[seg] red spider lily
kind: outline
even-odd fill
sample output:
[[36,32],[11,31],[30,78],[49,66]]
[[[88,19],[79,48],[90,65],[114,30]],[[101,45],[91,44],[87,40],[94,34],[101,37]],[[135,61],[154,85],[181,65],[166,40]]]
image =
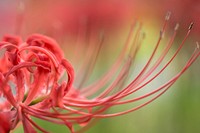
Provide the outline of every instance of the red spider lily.
[[[64,96],[72,86],[74,76],[72,67],[63,57],[63,53],[59,48],[56,42],[50,38],[37,34],[36,34],[29,37],[26,42],[21,42],[19,38],[12,36],[5,36],[0,44],[0,49],[3,50],[2,53],[1,63],[4,64],[1,68],[0,79],[0,93],[2,101],[0,107],[0,118],[2,119],[2,123],[0,127],[1,132],[5,133],[12,129],[14,129],[20,120],[23,124],[25,133],[36,132],[36,130],[31,126],[34,126],[40,130],[45,131],[37,125],[33,120],[31,120],[29,111],[27,111],[27,108],[33,111],[35,111],[30,108],[41,109],[44,111],[48,112],[54,107],[60,106],[61,102],[60,98]],[[60,78],[64,73],[65,70],[68,76],[68,77],[59,84],[58,82]],[[67,121],[63,121],[63,123],[70,127]]]
[[[141,90],[162,74],[175,58],[182,48],[191,31],[193,24],[191,24],[185,37],[171,58],[163,65],[162,64],[172,46],[178,28],[178,24],[174,27],[174,32],[158,59],[155,57],[166,29],[170,15],[168,14],[165,19],[165,22],[155,47],[148,61],[138,74],[131,82],[126,85],[129,75],[130,69],[139,50],[144,36],[141,33],[141,26],[135,31],[135,24],[131,28],[130,33],[119,57],[108,72],[102,77],[88,86],[82,87],[87,80],[94,66],[96,57],[97,55],[92,56],[93,54],[98,53],[99,48],[89,50],[86,57],[93,56],[84,61],[82,67],[87,69],[76,76],[84,76],[77,87],[72,85],[74,80],[74,72],[73,68],[68,61],[64,59],[63,54],[54,40],[45,36],[37,34],[30,36],[24,43],[20,38],[13,36],[5,36],[0,44],[0,48],[2,57],[0,61],[3,65],[0,72],[0,92],[2,101],[0,105],[0,117],[2,120],[0,123],[0,131],[4,133],[8,132],[16,127],[17,123],[22,122],[25,133],[36,132],[36,128],[43,132],[48,132],[31,119],[34,117],[49,121],[54,123],[66,125],[72,133],[75,132],[73,126],[76,124],[85,127],[78,131],[83,131],[89,127],[95,118],[101,118],[112,117],[125,114],[139,109],[152,102],[168,90],[178,79],[192,64],[196,60],[200,54],[198,47],[198,45],[189,59],[180,71],[169,80],[160,86],[140,96],[132,98],[128,96]],[[138,102],[139,101],[144,101],[136,106],[126,110],[114,113],[107,113],[106,111],[110,108],[119,105]]]
[[[26,2],[26,12],[24,13],[25,21],[29,21],[27,23],[32,25],[32,21],[39,23],[35,26],[41,26],[40,29],[46,27],[46,21],[49,21],[50,27],[54,26],[58,28],[59,24],[58,21],[63,25],[62,30],[67,29],[68,33],[70,31],[74,31],[79,30],[76,28],[79,28],[82,21],[88,21],[89,28],[113,27],[115,28],[117,24],[118,26],[123,22],[131,18],[132,14],[131,13],[132,3],[129,1],[123,2],[125,1],[115,0],[116,1],[110,0],[100,0],[92,1],[94,0],[89,0],[82,2],[83,1],[63,0],[60,0],[56,1],[32,1]],[[42,16],[44,17],[43,21],[38,21],[40,22],[34,21],[38,19],[38,15]],[[44,11],[51,13],[47,15]],[[42,29],[45,30],[51,30],[47,27],[49,29]],[[45,7],[41,5],[45,4]],[[31,25],[30,28],[34,28]],[[36,5],[37,7],[33,6]]]
[[[66,39],[66,36],[76,36],[83,27],[87,27],[87,31],[90,32],[94,31],[98,32],[101,30],[110,31],[118,29],[125,23],[131,19],[133,15],[132,12],[132,2],[125,0],[126,1],[116,0],[88,0],[84,1],[84,2],[80,0],[76,1],[70,0],[60,0],[56,1],[48,0],[49,1],[43,0],[45,1],[28,1],[23,3],[25,8],[23,9],[22,13],[18,16],[19,20],[18,24],[23,23],[23,25],[20,30],[21,30],[23,34],[27,34],[37,32],[44,33],[57,39]],[[48,25],[45,23],[48,22]]]

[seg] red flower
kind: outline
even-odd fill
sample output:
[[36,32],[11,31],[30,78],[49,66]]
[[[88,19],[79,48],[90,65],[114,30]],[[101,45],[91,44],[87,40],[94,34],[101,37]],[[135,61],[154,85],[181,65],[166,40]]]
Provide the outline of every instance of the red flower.
[[[54,2],[40,1],[35,1],[27,2],[26,5],[27,6],[25,14],[25,19],[29,22],[27,22],[30,27],[30,29],[41,29],[46,31],[44,32],[55,32],[53,28],[59,28],[59,26],[62,26],[60,30],[62,30],[62,32],[71,32],[69,33],[77,32],[84,22],[87,26],[88,25],[91,30],[114,28],[121,26],[121,24],[132,18],[132,2],[131,2],[127,0],[123,1],[119,0],[95,0],[97,1],[90,0],[82,1],[78,0],[78,1],[69,0],[61,1],[63,0]],[[38,16],[43,16],[43,17],[42,21]],[[47,20],[49,23],[49,25],[46,25]],[[37,8],[34,7],[37,6]],[[37,23],[32,23],[35,22]]]
[[[35,128],[43,132],[48,132],[31,119],[34,117],[49,121],[54,123],[67,125],[71,132],[74,132],[73,125],[78,124],[86,128],[81,129],[80,131],[87,129],[92,123],[91,119],[110,117],[121,115],[137,110],[155,100],[169,89],[177,80],[192,64],[200,54],[198,46],[185,65],[177,74],[168,81],[155,89],[144,93],[140,96],[136,97],[128,97],[128,96],[141,90],[162,74],[175,58],[182,48],[191,31],[193,24],[191,24],[185,37],[178,48],[170,59],[163,65],[161,65],[164,61],[172,45],[178,29],[178,24],[176,25],[173,33],[160,56],[156,60],[155,55],[159,47],[166,29],[170,15],[168,14],[165,19],[165,22],[155,47],[148,61],[138,74],[130,83],[126,84],[129,76],[130,69],[139,50],[144,36],[141,33],[141,25],[137,28],[134,24],[131,28],[130,33],[119,57],[109,71],[102,77],[88,86],[82,87],[87,80],[95,63],[97,54],[100,49],[95,50],[95,55],[92,55],[94,49],[89,49],[86,55],[93,58],[86,58],[82,66],[84,71],[85,71],[76,76],[83,76],[83,77],[78,86],[73,85],[74,77],[74,70],[70,63],[65,59],[64,59],[62,51],[54,40],[48,37],[38,34],[31,35],[24,43],[19,37],[6,35],[0,43],[1,57],[0,63],[2,64],[0,71],[0,94],[1,98],[0,111],[0,117],[2,121],[0,123],[0,131],[4,133],[8,132],[16,127],[19,122],[22,122],[25,133],[36,132]],[[105,111],[114,106],[136,102],[143,101],[136,106],[126,110],[113,113],[108,113]],[[137,29],[134,38],[132,39],[135,27]]]
[[[0,78],[0,92],[2,101],[0,113],[0,118],[2,118],[2,123],[0,127],[1,132],[9,132],[9,130],[14,129],[18,122],[21,121],[23,124],[25,133],[36,132],[32,125],[42,131],[45,131],[39,127],[30,117],[31,113],[33,113],[35,117],[44,118],[40,114],[34,113],[34,109],[41,110],[45,111],[46,113],[50,113],[52,108],[59,106],[61,104],[59,98],[62,98],[68,91],[71,88],[73,80],[73,69],[71,65],[63,58],[63,54],[56,42],[52,39],[42,35],[36,34],[29,37],[26,42],[21,42],[19,38],[12,36],[5,36],[0,44],[0,48],[2,52],[1,64],[5,64],[1,67]],[[65,70],[68,76],[69,77],[61,81],[60,78],[64,73]],[[60,81],[61,84],[57,83]]]

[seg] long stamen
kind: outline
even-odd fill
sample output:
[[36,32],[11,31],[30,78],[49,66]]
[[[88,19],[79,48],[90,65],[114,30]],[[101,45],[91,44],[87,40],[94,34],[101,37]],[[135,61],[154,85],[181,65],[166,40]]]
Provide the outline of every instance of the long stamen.
[[125,82],[125,80],[123,80],[125,76],[126,77],[128,74],[128,72],[132,63],[133,57],[135,57],[136,53],[132,53],[136,51],[138,47],[137,40],[138,40],[141,29],[142,26],[140,25],[137,31],[131,47],[130,49],[129,56],[127,60],[124,65],[123,65],[121,70],[119,74],[119,76],[117,76],[117,77],[111,85],[110,87],[100,94],[99,95],[97,98],[97,99],[101,98],[100,99],[110,92],[114,89],[115,89],[116,85],[121,81]]
[[80,82],[77,88],[79,88],[80,89],[88,79],[90,75],[92,72],[93,69],[94,71],[94,67],[96,63],[98,57],[103,43],[104,38],[102,34],[100,37],[99,43],[98,41],[97,45],[98,44],[96,47],[95,43],[97,42],[92,41],[91,44],[91,50],[89,47],[88,51],[90,52],[87,52],[88,54],[85,59],[87,60],[84,61],[84,65],[83,65],[81,70],[79,71],[77,75],[81,75],[83,76],[79,76],[83,78]]
[[88,96],[92,95],[93,93],[97,91],[103,86],[112,78],[114,72],[115,74],[116,72],[119,68],[120,64],[121,64],[123,59],[125,55],[129,45],[132,41],[132,35],[133,37],[135,27],[135,23],[134,22],[131,26],[128,37],[124,46],[119,56],[116,61],[111,67],[107,73],[105,73],[105,75],[98,80],[94,82],[94,83],[87,87],[82,89],[81,92],[81,93],[87,97]]
[[[165,66],[161,72],[160,73],[169,65],[179,52],[182,48],[191,31],[191,28],[190,28],[187,33],[181,44],[173,56],[170,60]],[[137,89],[133,89],[135,90],[132,90],[128,93],[124,94],[126,95],[130,94],[136,91],[137,91]],[[131,86],[133,82],[131,82],[131,84],[127,87],[131,87]],[[141,81],[143,81],[142,79]],[[172,39],[173,39],[173,38],[172,37]],[[138,90],[139,90],[139,89],[138,88]]]

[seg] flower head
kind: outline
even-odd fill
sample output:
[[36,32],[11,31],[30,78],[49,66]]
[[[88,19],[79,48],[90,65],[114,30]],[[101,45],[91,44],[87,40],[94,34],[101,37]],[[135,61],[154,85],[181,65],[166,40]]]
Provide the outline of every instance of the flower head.
[[[41,115],[34,113],[34,109],[41,109],[47,112],[53,107],[61,106],[62,104],[60,99],[65,95],[72,86],[73,80],[73,69],[71,65],[67,61],[63,59],[63,54],[56,42],[52,39],[42,35],[35,34],[31,35],[24,43],[18,40],[22,40],[14,36],[5,36],[0,44],[0,48],[2,52],[1,64],[6,64],[1,67],[0,77],[0,81],[1,87],[0,92],[2,101],[1,104],[1,116],[3,124],[1,124],[1,128],[2,132],[7,132],[15,127],[20,120],[23,124],[25,132],[36,132],[32,127],[32,125],[41,130],[31,119],[30,116],[31,112],[40,117]],[[59,82],[60,78],[65,72],[65,70],[67,74],[67,78]]]
[[[160,76],[172,62],[182,48],[192,29],[193,23],[190,25],[185,37],[173,55],[168,61],[164,62],[170,49],[171,48],[178,29],[178,24],[175,26],[174,31],[168,42],[164,48],[161,54],[157,59],[155,56],[162,40],[170,17],[170,13],[168,13],[165,19],[164,25],[161,30],[160,35],[153,51],[147,62],[135,78],[128,82],[131,65],[134,63],[136,55],[140,49],[144,35],[141,31],[141,24],[138,28],[133,24],[126,42],[118,58],[111,68],[100,78],[87,86],[83,86],[90,75],[96,61],[96,57],[100,47],[96,49],[89,49],[87,54],[93,58],[87,58],[83,62],[82,68],[80,68],[82,71],[75,77],[74,70],[71,64],[65,59],[62,51],[55,40],[46,36],[38,34],[31,35],[24,42],[20,37],[14,36],[5,36],[0,43],[1,58],[0,63],[4,64],[0,69],[0,94],[1,98],[0,107],[0,118],[2,119],[0,127],[0,132],[8,132],[16,127],[20,121],[23,125],[25,133],[36,132],[36,128],[43,132],[48,132],[31,119],[34,117],[49,121],[53,123],[66,125],[70,130],[71,132],[75,132],[73,126],[78,124],[83,128],[79,131],[83,131],[89,127],[95,118],[104,118],[122,115],[139,109],[152,102],[168,90],[178,79],[192,64],[200,55],[199,44],[191,56],[181,70],[169,80],[156,88],[143,93],[137,97],[128,97],[131,95],[143,89],[146,85],[151,84],[153,80]],[[112,107],[124,104],[139,102],[137,101],[143,101],[129,109],[113,113],[108,113],[107,110]],[[74,85],[74,78],[77,78],[83,76],[80,80],[78,85]],[[102,41],[98,44],[101,45]]]

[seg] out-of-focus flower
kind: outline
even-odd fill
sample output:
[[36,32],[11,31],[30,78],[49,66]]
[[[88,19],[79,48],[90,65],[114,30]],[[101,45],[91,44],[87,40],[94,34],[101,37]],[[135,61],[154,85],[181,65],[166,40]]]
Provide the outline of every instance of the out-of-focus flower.
[[[43,132],[48,132],[31,119],[34,117],[52,122],[53,123],[66,125],[71,132],[75,132],[73,126],[79,124],[81,128],[78,132],[83,131],[88,128],[95,118],[102,118],[118,116],[137,110],[152,102],[168,90],[178,79],[192,64],[198,57],[200,53],[198,44],[191,56],[181,70],[167,81],[154,89],[152,89],[147,92],[142,92],[141,96],[135,97],[129,96],[135,93],[142,90],[145,86],[150,84],[164,72],[175,58],[182,48],[191,31],[193,24],[191,24],[185,37],[171,58],[166,61],[167,55],[172,45],[178,29],[178,24],[175,26],[173,34],[166,45],[158,58],[155,58],[166,29],[170,15],[169,13],[165,19],[164,25],[161,31],[154,49],[147,62],[134,79],[128,82],[131,65],[134,63],[137,53],[140,49],[144,36],[141,30],[141,24],[138,28],[133,24],[126,42],[118,58],[111,68],[100,78],[87,86],[84,85],[88,79],[94,67],[96,60],[96,54],[94,57],[93,49],[89,49],[86,58],[83,62],[82,68],[84,68],[76,78],[81,77],[78,85],[74,86],[74,71],[72,65],[65,59],[64,59],[62,51],[54,40],[48,37],[38,34],[31,35],[24,43],[18,36],[5,36],[0,44],[1,56],[0,62],[2,64],[0,71],[0,92],[1,96],[0,113],[0,117],[2,120],[0,127],[0,132],[8,132],[16,127],[17,123],[22,122],[25,133],[36,132],[35,128]],[[107,110],[115,106],[140,102],[137,105],[128,109],[114,113],[108,113]],[[98,52],[98,47],[95,53],[99,53]]]
[[[76,36],[83,27],[87,27],[87,32],[91,32],[95,31],[98,32],[103,29],[108,31],[117,29],[123,26],[127,21],[131,20],[133,15],[132,11],[133,9],[132,2],[127,0],[123,1],[119,0],[94,0],[96,1],[90,0],[83,1],[79,0],[78,1],[68,0],[60,0],[56,1],[52,0],[48,1],[32,1],[24,2],[25,6],[24,16],[25,28],[24,32],[41,32],[54,37],[59,37],[64,35],[64,37],[74,35]],[[48,25],[45,23],[48,22]]]

